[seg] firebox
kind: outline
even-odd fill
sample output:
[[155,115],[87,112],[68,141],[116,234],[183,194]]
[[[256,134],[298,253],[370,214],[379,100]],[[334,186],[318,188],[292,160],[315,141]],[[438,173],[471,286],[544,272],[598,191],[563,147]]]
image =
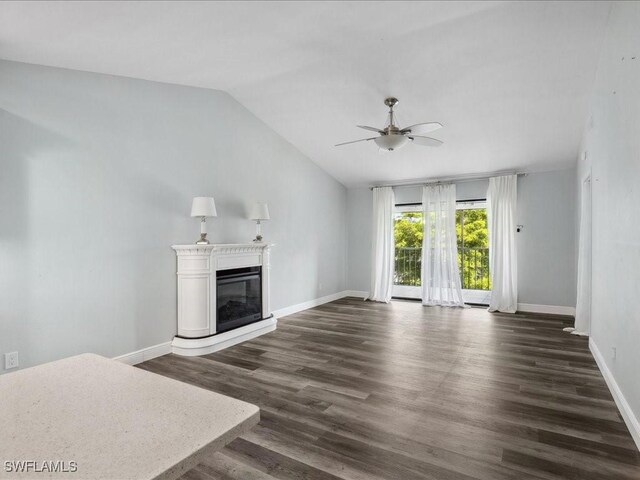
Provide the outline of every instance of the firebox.
[[216,284],[217,300],[216,333],[227,331],[245,325],[262,320],[262,291],[261,266],[250,267],[216,271],[217,280]]

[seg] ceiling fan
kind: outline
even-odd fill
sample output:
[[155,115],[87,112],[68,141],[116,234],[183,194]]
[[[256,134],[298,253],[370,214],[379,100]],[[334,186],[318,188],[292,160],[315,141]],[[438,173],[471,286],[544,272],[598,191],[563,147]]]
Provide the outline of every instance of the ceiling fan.
[[392,151],[402,147],[410,141],[419,145],[426,146],[437,147],[443,144],[443,142],[434,138],[424,136],[424,134],[432,132],[443,127],[439,122],[421,123],[400,129],[394,123],[394,113],[393,109],[399,102],[398,98],[390,97],[384,100],[385,105],[389,106],[389,125],[382,129],[368,126],[357,125],[363,129],[377,132],[379,136],[336,144],[335,146],[340,146],[365,141],[373,140],[382,149]]

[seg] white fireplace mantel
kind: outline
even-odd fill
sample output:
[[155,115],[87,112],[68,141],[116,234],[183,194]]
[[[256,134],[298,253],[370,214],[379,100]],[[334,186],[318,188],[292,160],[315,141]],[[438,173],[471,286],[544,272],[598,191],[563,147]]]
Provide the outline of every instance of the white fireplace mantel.
[[[191,356],[207,354],[275,330],[277,321],[271,313],[269,288],[270,272],[270,252],[271,244],[263,243],[249,243],[245,244],[173,245],[172,249],[177,253],[177,334],[172,343],[172,353]],[[253,266],[260,266],[262,283],[262,320],[231,330],[220,333],[216,332],[216,271]]]

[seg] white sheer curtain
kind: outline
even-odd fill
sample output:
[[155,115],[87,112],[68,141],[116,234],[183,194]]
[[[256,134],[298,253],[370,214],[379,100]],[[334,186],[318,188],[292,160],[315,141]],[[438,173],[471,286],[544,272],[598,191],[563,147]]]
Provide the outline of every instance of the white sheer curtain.
[[577,296],[575,320],[574,328],[566,328],[565,331],[569,331],[575,335],[583,335],[587,336],[590,334],[591,314],[591,200],[591,178],[589,177],[583,181],[581,193],[581,208],[579,234],[578,257],[577,290]]
[[517,175],[510,175],[490,178],[487,196],[488,210],[487,208],[489,238],[490,270],[492,289],[489,311],[497,311],[513,313],[517,310],[517,267],[515,229],[516,229]]
[[394,236],[394,218],[395,197],[392,187],[379,187],[373,189],[373,227],[372,250],[372,273],[369,300],[388,303],[392,295],[394,268],[395,245]]
[[422,301],[423,305],[464,306],[458,265],[455,217],[456,213],[456,192],[455,185],[429,185],[423,188],[423,198],[424,230],[422,253]]

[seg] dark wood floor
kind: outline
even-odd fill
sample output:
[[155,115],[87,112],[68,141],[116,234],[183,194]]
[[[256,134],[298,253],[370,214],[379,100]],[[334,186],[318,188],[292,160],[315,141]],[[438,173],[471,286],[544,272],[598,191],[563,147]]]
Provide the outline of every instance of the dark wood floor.
[[397,301],[387,305],[347,298],[280,319],[277,331],[229,349],[202,357],[165,356],[140,364],[142,368],[256,404],[261,408],[261,422],[248,434],[242,436],[183,476],[188,480],[329,479],[399,479],[470,480],[539,479],[640,479],[640,457],[588,349],[587,340],[561,331],[572,322],[570,318],[520,314],[490,314],[482,309],[451,309],[422,307],[419,303]]

